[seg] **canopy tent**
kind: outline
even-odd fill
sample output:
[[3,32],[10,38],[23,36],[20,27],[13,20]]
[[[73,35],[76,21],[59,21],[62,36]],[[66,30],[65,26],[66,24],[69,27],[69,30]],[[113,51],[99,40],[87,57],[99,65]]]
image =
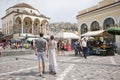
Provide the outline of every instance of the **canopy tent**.
[[49,35],[45,35],[42,37],[49,39],[51,37]]
[[[39,38],[40,36],[39,35],[35,35],[27,33],[28,34],[23,33],[25,34],[21,34],[19,35],[23,37],[34,38]],[[46,38],[50,38],[50,36],[49,35],[45,35],[42,37]]]
[[25,39],[25,37],[21,36],[19,37],[17,38],[22,40],[23,39]]
[[12,38],[13,36],[13,34],[8,34],[10,35],[4,34],[0,34],[0,39],[3,39],[7,37],[8,38]]
[[37,38],[27,38],[27,41],[33,41],[35,39],[39,39]]
[[13,39],[10,41],[14,43],[15,42],[20,42],[22,40],[18,38],[14,39]]
[[24,34],[20,34],[20,36],[25,37],[31,37],[29,38],[39,37],[39,35],[35,35],[27,33],[22,33]]
[[68,39],[77,39],[81,38],[77,35],[73,33],[69,32],[64,32],[62,31],[55,35],[55,38],[59,38]]
[[96,38],[92,37],[86,36],[86,37],[82,37],[81,40],[83,40],[85,38],[88,40],[88,39],[93,40]]
[[85,33],[79,36],[89,36],[87,37],[92,36],[96,36],[101,37],[109,35],[109,33],[108,33],[104,30],[101,30],[97,31],[92,31]]
[[111,27],[107,29],[107,32],[114,35],[120,35],[120,28],[116,27]]

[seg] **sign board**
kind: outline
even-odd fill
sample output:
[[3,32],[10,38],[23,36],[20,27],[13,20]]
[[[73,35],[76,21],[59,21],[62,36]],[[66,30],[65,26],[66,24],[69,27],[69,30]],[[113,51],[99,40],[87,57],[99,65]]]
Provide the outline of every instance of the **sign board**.
[[16,39],[14,38],[19,38],[19,34],[13,34],[13,38]]

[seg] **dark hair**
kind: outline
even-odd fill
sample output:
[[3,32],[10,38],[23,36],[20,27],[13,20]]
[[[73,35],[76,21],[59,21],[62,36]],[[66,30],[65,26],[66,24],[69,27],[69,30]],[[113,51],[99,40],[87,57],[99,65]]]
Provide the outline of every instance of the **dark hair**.
[[39,37],[43,37],[44,34],[42,33],[38,34],[41,36]]
[[54,38],[54,36],[52,34],[50,38],[52,41]]

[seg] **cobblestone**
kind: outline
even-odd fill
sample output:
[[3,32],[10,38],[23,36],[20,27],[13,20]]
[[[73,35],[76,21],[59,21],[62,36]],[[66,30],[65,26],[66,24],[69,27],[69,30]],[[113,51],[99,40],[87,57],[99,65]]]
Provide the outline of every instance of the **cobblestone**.
[[[58,71],[56,75],[53,75],[49,73],[48,65],[49,65],[47,57],[46,60],[46,71],[43,77],[41,77],[37,75],[38,73],[37,64],[37,60],[36,56],[32,54],[28,55],[19,55],[13,56],[1,57],[0,60],[0,80],[120,80],[120,55],[110,56],[102,56],[104,57],[98,56],[88,56],[87,60],[82,57],[78,56],[74,56],[74,52],[70,51],[72,52],[66,52],[66,56],[57,56],[58,67]],[[111,60],[111,56],[112,57],[116,64],[113,64]],[[16,59],[17,57],[17,61]]]

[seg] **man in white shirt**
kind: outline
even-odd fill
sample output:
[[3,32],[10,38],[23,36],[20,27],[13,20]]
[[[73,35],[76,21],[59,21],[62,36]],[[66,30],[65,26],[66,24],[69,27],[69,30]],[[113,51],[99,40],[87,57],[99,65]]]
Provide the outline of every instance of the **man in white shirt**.
[[85,37],[82,42],[83,52],[85,59],[87,59],[87,41]]

